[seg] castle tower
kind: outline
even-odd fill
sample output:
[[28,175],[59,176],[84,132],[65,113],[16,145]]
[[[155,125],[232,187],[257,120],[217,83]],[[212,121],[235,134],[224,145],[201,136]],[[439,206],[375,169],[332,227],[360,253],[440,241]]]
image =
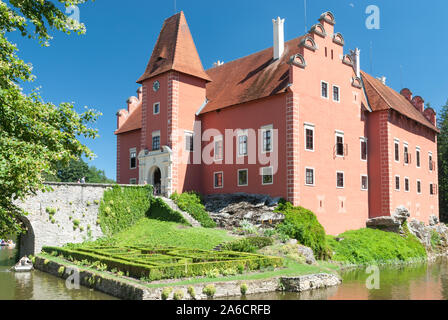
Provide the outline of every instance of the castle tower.
[[206,83],[212,81],[204,70],[186,20],[184,13],[181,12],[165,20],[165,21],[144,74],[137,81],[143,87],[141,150],[139,157],[139,171],[140,183],[146,183],[154,185],[160,193],[167,195],[177,192],[194,189],[198,190],[201,185],[195,185],[195,180],[188,177],[199,173],[200,167],[191,165],[184,158],[186,153],[188,158],[193,139],[192,135],[194,130],[197,111],[206,100]]

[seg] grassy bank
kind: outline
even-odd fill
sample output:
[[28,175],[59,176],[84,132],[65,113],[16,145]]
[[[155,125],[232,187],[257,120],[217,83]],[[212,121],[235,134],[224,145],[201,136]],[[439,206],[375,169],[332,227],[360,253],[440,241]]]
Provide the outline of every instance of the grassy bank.
[[332,260],[345,264],[358,265],[363,265],[375,263],[381,264],[392,263],[409,262],[423,260],[427,258],[426,250],[416,237],[407,231],[404,236],[394,233],[370,229],[358,229],[340,234],[337,238],[341,240],[337,242],[335,237],[327,236],[327,241],[330,247],[333,251]]

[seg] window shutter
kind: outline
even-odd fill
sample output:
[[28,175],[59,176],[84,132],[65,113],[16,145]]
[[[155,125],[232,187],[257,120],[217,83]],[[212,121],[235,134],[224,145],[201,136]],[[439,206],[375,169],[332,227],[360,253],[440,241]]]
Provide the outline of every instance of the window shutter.
[[344,156],[348,156],[348,144],[345,144],[344,155]]

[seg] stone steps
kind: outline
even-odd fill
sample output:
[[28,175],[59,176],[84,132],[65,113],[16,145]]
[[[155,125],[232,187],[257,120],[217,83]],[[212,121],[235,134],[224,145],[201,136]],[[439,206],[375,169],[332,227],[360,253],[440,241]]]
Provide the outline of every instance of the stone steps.
[[179,212],[187,221],[189,223],[194,227],[201,227],[201,224],[196,220],[189,214],[186,212],[181,210],[174,201],[168,198],[160,196],[156,197],[159,198],[165,202],[169,207],[175,211]]

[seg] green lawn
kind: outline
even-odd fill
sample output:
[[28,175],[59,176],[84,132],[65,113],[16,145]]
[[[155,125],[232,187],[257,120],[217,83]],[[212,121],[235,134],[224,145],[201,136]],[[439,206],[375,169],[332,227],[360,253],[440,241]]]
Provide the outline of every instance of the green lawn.
[[113,236],[111,239],[117,246],[136,245],[143,245],[159,247],[167,246],[171,246],[187,248],[193,248],[209,250],[224,242],[230,241],[236,238],[228,235],[227,231],[223,230],[206,228],[199,228],[187,227],[178,223],[168,222],[144,218],[128,229],[120,232]]

